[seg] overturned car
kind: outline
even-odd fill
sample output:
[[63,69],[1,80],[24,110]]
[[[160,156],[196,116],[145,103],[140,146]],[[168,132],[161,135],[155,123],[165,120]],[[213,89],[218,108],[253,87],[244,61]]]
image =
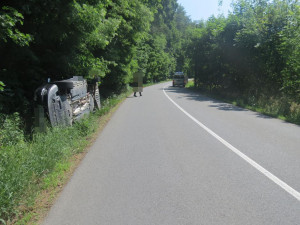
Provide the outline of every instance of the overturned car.
[[98,86],[98,81],[99,80],[95,79],[90,82],[88,82],[80,76],[75,76],[69,79],[48,83],[36,89],[34,99],[36,104],[35,111],[35,126],[41,128],[45,127],[45,118],[47,118],[52,126],[65,126],[72,125],[76,121],[81,119],[84,115],[88,114],[94,110],[101,108],[100,102],[100,98]]

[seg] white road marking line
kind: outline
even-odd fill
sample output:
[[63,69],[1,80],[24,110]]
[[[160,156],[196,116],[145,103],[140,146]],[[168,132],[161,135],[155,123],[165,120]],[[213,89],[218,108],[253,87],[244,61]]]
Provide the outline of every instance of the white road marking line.
[[167,98],[178,108],[191,119],[202,128],[205,130],[223,144],[233,152],[239,156],[259,171],[267,177],[272,181],[283,189],[298,200],[299,202],[300,200],[300,193],[281,180],[270,172],[261,166],[253,160],[240,151],[222,138],[191,115],[187,112],[174,101],[169,97],[165,91],[165,88],[169,85],[167,85],[163,87],[163,91]]

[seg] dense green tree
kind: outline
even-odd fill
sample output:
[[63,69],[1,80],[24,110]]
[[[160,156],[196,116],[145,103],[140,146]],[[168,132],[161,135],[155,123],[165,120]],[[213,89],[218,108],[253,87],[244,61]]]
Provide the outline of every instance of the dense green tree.
[[285,62],[285,66],[282,71],[282,77],[283,81],[282,90],[290,96],[300,102],[300,44],[299,40],[300,34],[300,5],[293,4],[288,8],[287,17],[287,22],[281,31],[279,31],[279,37],[281,42],[279,46],[277,46],[278,50],[282,55],[283,61]]
[[53,1],[23,0],[11,1],[5,0],[0,3],[1,10],[0,19],[0,63],[1,91],[6,84],[4,92],[0,92],[0,99],[2,107],[2,112],[9,113],[16,111],[30,111],[34,90],[40,85],[46,82],[49,78],[53,80],[65,79],[75,75],[90,78],[101,75],[102,79],[100,89],[104,97],[122,91],[130,82],[133,73],[141,69],[145,72],[145,81],[158,81],[166,78],[175,71],[177,59],[181,57],[181,65],[184,59],[182,52],[181,45],[185,28],[189,21],[184,12],[183,8],[179,7],[176,0],[104,0],[57,0]]
[[25,34],[19,31],[16,27],[17,24],[23,25],[23,19],[24,19],[23,15],[13,8],[11,7],[6,6],[2,6],[1,10],[0,11],[0,40],[6,42],[9,40],[11,40],[20,46],[23,46],[28,45],[31,40],[31,36],[29,34]]
[[70,77],[74,75],[81,75],[86,76],[96,72],[99,74],[105,69],[105,60],[101,60],[94,56],[92,50],[99,48],[104,48],[115,34],[116,27],[118,26],[118,21],[105,18],[107,3],[100,3],[100,1],[91,1],[92,4],[73,1],[69,0],[61,1],[42,1],[33,0],[29,1],[12,1],[5,2],[8,6],[17,9],[24,17],[24,25],[18,29],[25,33],[29,33],[32,40],[29,46],[20,46],[13,41],[0,42],[0,55],[1,59],[0,66],[0,73],[2,81],[6,84],[6,92],[2,93],[3,99],[15,103],[10,110],[19,110],[27,102],[33,99],[33,94],[35,89],[49,78],[55,80]]
[[[260,95],[275,96],[280,96],[284,94],[288,94],[293,98],[299,98],[299,45],[296,39],[299,35],[299,6],[298,1],[288,0],[277,0],[273,1],[261,0],[237,0],[233,5],[233,12],[226,18],[221,16],[217,18],[212,17],[203,24],[193,26],[190,31],[190,37],[189,44],[185,47],[187,52],[186,57],[190,58],[189,70],[195,75],[196,86],[201,86],[210,90],[214,89],[235,95],[259,97]],[[193,51],[189,55],[188,51]]]
[[111,62],[109,66],[108,65],[109,72],[103,80],[102,84],[102,88],[110,92],[120,92],[128,84],[133,73],[137,71],[139,66],[134,58],[137,54],[139,44],[147,38],[153,16],[153,12],[138,0],[133,0],[123,1],[119,0],[110,3],[108,8],[107,15],[109,17],[120,19],[120,24],[115,37],[111,41],[104,51],[99,52],[98,54],[103,56],[107,60]]

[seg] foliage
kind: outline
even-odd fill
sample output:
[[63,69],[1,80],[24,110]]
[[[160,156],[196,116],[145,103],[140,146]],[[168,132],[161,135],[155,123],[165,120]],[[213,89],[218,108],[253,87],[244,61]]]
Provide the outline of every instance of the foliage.
[[279,34],[281,42],[279,47],[279,51],[283,58],[286,63],[286,67],[282,69],[283,80],[283,88],[282,86],[283,91],[291,96],[300,96],[300,65],[299,61],[300,57],[300,45],[299,41],[300,29],[300,5],[292,5],[293,8],[288,10],[287,17],[288,20],[283,29]]
[[0,152],[0,186],[1,200],[0,217],[4,219],[8,218],[17,212],[16,206],[25,198],[28,190],[29,192],[32,186],[37,185],[38,180],[40,179],[52,170],[58,161],[66,157],[74,151],[76,150],[83,140],[79,138],[82,137],[82,132],[76,129],[79,126],[64,129],[56,128],[50,130],[45,134],[36,134],[32,142],[20,143],[13,145],[3,147]]
[[[38,0],[30,0],[25,2],[21,1],[2,1],[1,19],[6,21],[1,28],[0,57],[0,74],[1,80],[6,86],[5,91],[0,93],[0,101],[6,110],[5,113],[20,112],[23,118],[30,118],[31,108],[26,111],[28,115],[23,114],[24,109],[33,104],[32,100],[34,91],[38,86],[44,84],[50,77],[50,81],[69,78],[75,75],[87,78],[102,77],[100,89],[102,96],[106,97],[115,93],[119,93],[130,83],[133,73],[140,69],[144,70],[146,76],[145,81],[164,79],[176,69],[176,55],[179,50],[182,37],[178,34],[177,27],[184,29],[180,18],[185,18],[185,13],[181,11],[181,17],[176,17],[177,4],[176,0],[159,1],[133,0],[103,0],[74,0],[53,1],[47,0],[42,3]],[[9,38],[8,34],[15,35]]]
[[[1,38],[0,49],[0,72],[1,80],[7,87],[0,94],[0,100],[7,113],[20,112],[32,103],[34,89],[50,78],[54,80],[66,78],[76,75],[92,78],[98,75],[102,77],[100,89],[102,95],[107,96],[121,92],[131,81],[133,73],[140,69],[145,73],[145,82],[165,80],[175,71],[184,71],[191,77],[195,77],[195,85],[236,95],[259,97],[261,95],[287,95],[296,100],[300,100],[299,65],[299,5],[297,0],[236,0],[233,5],[233,12],[226,18],[222,16],[212,17],[206,21],[191,22],[186,15],[183,7],[174,0],[157,1],[151,0],[104,0],[84,0],[44,1],[40,5],[38,0],[30,0],[25,3],[21,1],[3,1],[1,6],[0,27]],[[0,83],[1,91],[4,85]],[[30,114],[32,110],[26,110]]]
[[212,17],[207,22],[192,25],[190,29],[189,42],[185,49],[187,58],[190,58],[188,69],[195,75],[195,85],[213,91],[217,91],[221,93],[235,97],[240,96],[246,99],[251,97],[256,99],[263,95],[279,97],[287,95],[296,102],[300,101],[299,45],[297,38],[300,34],[299,25],[299,6],[297,1],[289,0],[277,0],[273,1],[263,0],[237,0],[233,5],[233,12],[226,18],[219,16],[218,18]]
[[[101,95],[105,97],[113,96],[127,89],[135,72],[140,69],[145,73],[144,82],[157,82],[167,79],[176,71],[184,71],[190,77],[194,77],[195,87],[233,99],[243,104],[263,108],[267,114],[279,114],[292,121],[299,122],[300,86],[300,25],[300,8],[298,0],[235,0],[233,6],[233,11],[227,16],[211,17],[206,21],[193,22],[187,17],[183,7],[174,0],[41,0],[14,1],[2,0],[0,4],[0,114],[0,163],[0,194],[7,197],[0,200],[1,213],[2,217],[8,217],[21,198],[22,191],[30,186],[30,178],[41,178],[51,170],[57,161],[69,154],[80,144],[80,137],[89,133],[91,128],[89,122],[85,121],[71,128],[63,130],[59,128],[50,130],[45,136],[35,136],[33,142],[24,142],[24,130],[20,127],[30,127],[32,119],[34,90],[49,78],[53,81],[78,76],[90,79],[98,76],[102,77],[100,88]],[[115,100],[108,99],[101,112],[105,113]],[[17,171],[24,176],[15,177]],[[39,141],[44,138],[43,146]]]
[[2,145],[3,146],[11,146],[21,142],[24,140],[24,133],[21,127],[22,127],[22,123],[21,118],[20,118],[18,113],[16,113],[7,116],[0,114],[0,149]]
[[23,19],[24,19],[23,15],[13,8],[7,6],[3,6],[0,11],[0,42],[1,40],[5,42],[7,42],[9,38],[10,39],[14,42],[20,46],[30,45],[28,43],[32,40],[30,35],[29,34],[25,34],[21,32],[16,28],[17,24],[23,25]]
[[113,63],[108,66],[109,72],[104,78],[102,83],[103,87],[102,93],[107,95],[107,93],[120,93],[129,82],[134,72],[136,72],[139,66],[134,58],[137,55],[138,47],[147,38],[150,27],[150,23],[153,18],[153,14],[149,8],[140,1],[136,0],[116,0],[118,1],[111,2],[107,11],[107,16],[113,18],[120,19],[120,24],[117,31],[118,35],[115,36],[104,51],[100,52],[104,58]]
[[47,133],[34,133],[32,140],[24,140],[23,132],[20,126],[21,122],[17,113],[11,116],[6,116],[1,115],[0,122],[1,126],[0,133],[0,222],[8,221],[22,212],[18,211],[26,208],[32,198],[34,199],[36,193],[44,187],[44,181],[47,182],[52,173],[62,164],[68,161],[71,156],[79,152],[83,151],[88,143],[88,137],[95,132],[99,123],[99,116],[106,114],[115,106],[123,100],[127,93],[104,100],[102,108],[94,114],[91,114],[71,127],[63,128],[62,127],[48,128]]
[[1,80],[0,82],[0,91],[3,91],[4,89],[5,85]]

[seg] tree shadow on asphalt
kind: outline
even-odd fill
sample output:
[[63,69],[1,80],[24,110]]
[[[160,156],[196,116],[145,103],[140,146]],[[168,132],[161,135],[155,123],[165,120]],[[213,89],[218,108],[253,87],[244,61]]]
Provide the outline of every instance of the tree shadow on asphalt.
[[[170,86],[165,89],[167,92],[171,92],[179,94],[184,94],[184,96],[180,96],[177,98],[185,98],[189,100],[204,102],[206,102],[210,103],[209,107],[216,108],[220,110],[227,111],[247,111],[249,110],[239,107],[238,107],[228,103],[225,103],[221,101],[211,98],[201,94],[196,91],[180,87],[174,87]],[[163,90],[163,89],[164,88],[160,89]]]
[[209,107],[215,108],[219,110],[226,111],[231,111],[244,112],[249,111],[247,112],[252,112],[256,117],[264,119],[269,119],[267,120],[274,119],[279,120],[283,123],[293,124],[294,125],[300,127],[299,125],[291,123],[287,121],[281,120],[277,118],[257,112],[243,108],[227,103],[206,96],[202,94],[198,91],[181,87],[177,87],[169,86],[164,89],[165,88],[161,88],[161,90],[165,90],[167,92],[175,93],[179,94],[183,94],[183,96],[176,97],[178,98],[176,99],[185,98],[194,101],[206,102],[209,103]]

